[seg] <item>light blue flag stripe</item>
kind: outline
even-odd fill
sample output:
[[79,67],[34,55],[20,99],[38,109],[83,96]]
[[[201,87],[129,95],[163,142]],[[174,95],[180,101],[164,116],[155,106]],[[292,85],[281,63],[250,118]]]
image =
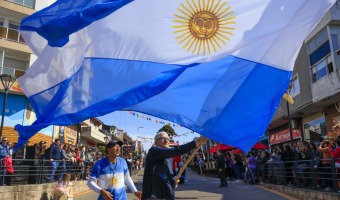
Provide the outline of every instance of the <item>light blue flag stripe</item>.
[[237,58],[232,56],[229,56],[218,61],[214,65],[204,64],[192,68],[188,68],[177,80],[162,93],[136,105],[127,108],[127,110],[132,110],[148,114],[177,123],[219,142],[236,146],[247,152],[265,132],[282,98],[282,95],[289,82],[292,73],[261,64]]
[[[135,61],[109,59],[87,58],[78,72],[68,79],[58,85],[31,97],[29,102],[34,102],[33,106],[37,113],[37,118],[45,121],[37,121],[38,127],[17,125],[15,128],[19,133],[20,138],[31,138],[27,135],[33,135],[40,129],[49,125],[67,125],[76,124],[89,118],[101,116],[117,110],[132,110],[148,114],[177,123],[213,139],[229,144],[234,144],[244,150],[251,146],[265,131],[282,97],[283,89],[282,84],[287,85],[291,74],[292,73],[261,64],[237,58],[232,55],[210,63],[183,66]],[[139,76],[139,74],[148,74],[148,76]],[[86,86],[90,88],[88,93]],[[55,90],[59,91],[54,95]]]
[[[18,144],[15,146],[15,150],[28,141],[28,139],[40,130],[50,125],[71,125],[76,124],[92,117],[101,116],[114,111],[119,110],[143,101],[164,91],[179,76],[189,67],[195,66],[195,64],[188,66],[183,66],[146,62],[125,60],[94,58],[86,58],[79,71],[69,78],[57,85],[30,97],[28,97],[37,116],[37,120],[30,126],[23,126],[19,124],[15,126],[15,130],[17,130],[19,134]],[[147,74],[139,78],[139,75],[142,73]]]

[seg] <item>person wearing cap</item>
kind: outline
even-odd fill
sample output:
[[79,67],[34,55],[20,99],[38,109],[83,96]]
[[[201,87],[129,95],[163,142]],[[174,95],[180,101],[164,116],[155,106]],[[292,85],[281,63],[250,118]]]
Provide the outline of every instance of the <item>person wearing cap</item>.
[[106,146],[106,152],[107,156],[96,162],[92,169],[87,185],[94,191],[100,194],[98,200],[114,200],[112,199],[126,200],[127,196],[125,188],[126,183],[130,189],[135,195],[139,200],[141,197],[141,192],[137,190],[131,178],[125,159],[119,157],[121,148],[123,141],[110,141]]
[[160,132],[154,137],[155,145],[149,149],[148,153],[146,157],[146,163],[144,172],[143,183],[142,198],[143,200],[152,199],[164,199],[171,200],[175,199],[175,180],[176,178],[172,169],[172,159],[173,157],[182,155],[194,149],[201,144],[205,144],[208,139],[202,136],[189,143],[173,148],[169,148],[170,142],[169,137],[166,132]]
[[59,139],[57,139],[54,141],[56,142],[51,145],[50,152],[51,170],[50,176],[48,181],[51,182],[53,182],[55,173],[58,167],[61,165],[62,169],[61,175],[60,173],[59,176],[58,180],[61,180],[63,176],[66,172],[66,163],[64,162],[64,158],[62,152],[63,144],[61,144]]

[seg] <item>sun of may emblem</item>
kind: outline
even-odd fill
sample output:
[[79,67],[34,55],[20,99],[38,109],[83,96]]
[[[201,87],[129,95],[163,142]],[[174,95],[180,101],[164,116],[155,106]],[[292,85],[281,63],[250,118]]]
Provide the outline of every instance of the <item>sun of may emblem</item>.
[[229,41],[231,36],[233,36],[234,27],[232,27],[236,22],[234,21],[236,17],[234,16],[230,6],[227,6],[227,1],[217,0],[186,0],[186,4],[181,3],[181,7],[177,9],[179,13],[176,13],[173,22],[177,23],[172,27],[176,30],[174,32],[177,36],[176,38],[181,46],[194,54],[203,55],[212,53],[212,51],[216,52],[217,48],[222,49],[222,45],[227,45],[227,41]]

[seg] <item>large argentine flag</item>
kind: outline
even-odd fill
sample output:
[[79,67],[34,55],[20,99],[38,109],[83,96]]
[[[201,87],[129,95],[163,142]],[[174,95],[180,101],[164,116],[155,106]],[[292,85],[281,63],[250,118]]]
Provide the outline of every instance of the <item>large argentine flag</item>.
[[19,145],[25,142],[40,129],[49,125],[66,125],[75,124],[89,118],[101,116],[117,110],[130,110],[145,113],[177,123],[214,140],[248,150],[263,135],[277,107],[290,80],[292,68],[299,49],[304,39],[330,7],[336,0],[178,0],[59,0],[52,5],[24,19],[21,24],[20,30],[26,41],[38,57],[36,61],[19,80],[20,84],[36,112],[37,120],[32,126],[24,127],[17,124],[16,129],[20,132]]

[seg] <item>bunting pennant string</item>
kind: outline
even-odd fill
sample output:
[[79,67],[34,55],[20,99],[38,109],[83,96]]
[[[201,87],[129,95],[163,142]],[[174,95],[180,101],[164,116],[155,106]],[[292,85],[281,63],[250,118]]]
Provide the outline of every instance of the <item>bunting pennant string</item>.
[[[145,137],[139,136],[137,136],[137,138],[144,142],[151,141],[153,142],[154,140],[154,138]],[[188,134],[193,134],[196,132],[192,131],[190,133],[186,133],[170,136],[173,138],[175,138],[190,135]]]
[[139,118],[140,118],[150,121],[160,124],[167,125],[174,127],[183,127],[183,126],[173,123],[165,122],[165,121],[150,117],[146,115],[131,111],[126,111],[130,114]]

